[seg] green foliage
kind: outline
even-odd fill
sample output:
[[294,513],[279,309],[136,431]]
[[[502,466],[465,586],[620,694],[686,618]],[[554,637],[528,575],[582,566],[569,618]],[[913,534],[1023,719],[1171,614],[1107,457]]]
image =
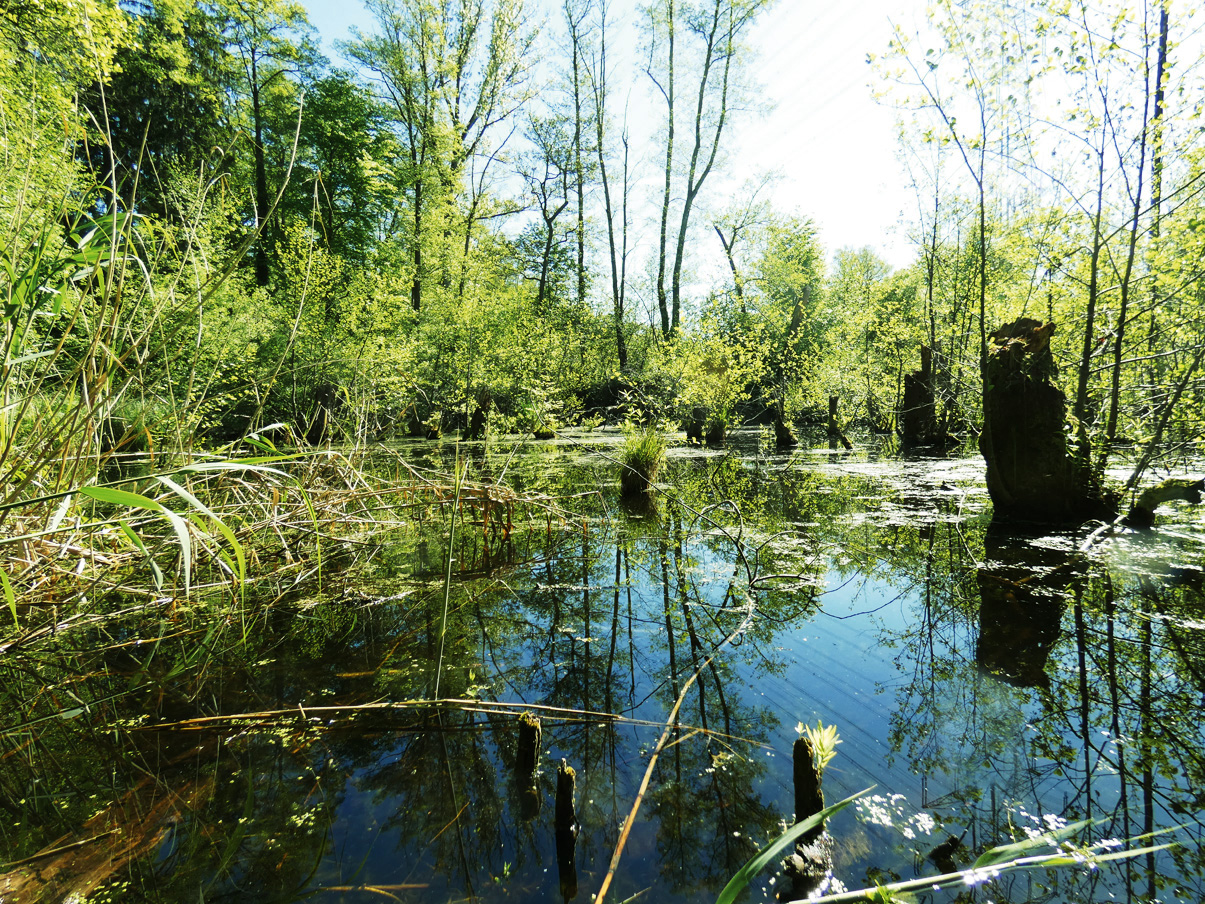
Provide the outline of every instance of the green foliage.
[[717,898],[717,904],[733,904],[752,879],[767,866],[778,859],[798,838],[819,826],[823,825],[828,818],[844,809],[872,789],[866,789],[826,808],[798,822],[760,851],[752,858],[732,878]]
[[836,755],[836,746],[842,742],[834,724],[826,726],[819,719],[815,727],[799,722],[796,727],[797,733],[806,737],[813,753],[813,764],[817,774],[821,773]]

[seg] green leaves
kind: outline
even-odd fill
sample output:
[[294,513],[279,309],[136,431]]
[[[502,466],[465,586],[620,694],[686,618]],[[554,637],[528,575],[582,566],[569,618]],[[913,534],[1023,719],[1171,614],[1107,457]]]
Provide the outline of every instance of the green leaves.
[[824,823],[828,818],[851,804],[858,798],[870,792],[873,788],[867,788],[797,823],[760,851],[743,866],[724,888],[717,900],[716,904],[732,904],[755,876],[768,865],[782,855],[799,837]]
[[92,486],[80,488],[79,492],[83,495],[98,501],[110,504],[149,511],[160,515],[167,520],[175,533],[180,547],[185,595],[189,595],[190,589],[192,558],[192,544],[188,526],[182,517],[151,498],[135,493],[110,487]]
[[[141,494],[112,487],[92,486],[80,488],[79,494],[103,503],[150,512],[163,517],[173,529],[180,551],[185,595],[189,594],[191,587],[191,574],[194,560],[192,529],[200,530],[206,535],[214,529],[228,545],[234,556],[233,569],[242,594],[246,579],[246,557],[244,549],[231,528],[207,505],[188,489],[171,477],[159,474],[153,478],[192,509],[192,524],[157,500]],[[283,476],[287,475],[276,469],[239,462],[207,462],[181,469],[182,473],[247,469]],[[119,526],[133,545],[148,558],[157,591],[163,587],[163,573],[154,561],[143,540],[126,520],[119,520]],[[16,619],[14,603],[13,614]]]
[[4,569],[0,568],[0,587],[2,587],[4,597],[13,619],[14,626],[19,626],[16,604],[15,594],[7,574]]

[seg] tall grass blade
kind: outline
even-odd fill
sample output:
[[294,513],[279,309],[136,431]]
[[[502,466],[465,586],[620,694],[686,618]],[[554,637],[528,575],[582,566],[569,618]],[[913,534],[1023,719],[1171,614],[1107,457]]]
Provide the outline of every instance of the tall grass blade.
[[160,476],[157,480],[199,512],[209,518],[233,550],[235,557],[241,598],[245,599],[246,560],[243,547],[227,524],[193,494],[185,488],[168,477]]
[[185,595],[189,596],[191,588],[191,572],[192,554],[191,537],[187,523],[181,516],[167,508],[157,501],[143,495],[110,487],[89,486],[80,488],[81,494],[100,502],[150,511],[160,515],[168,521],[176,535],[180,546]]
[[14,627],[19,627],[19,623],[17,611],[15,594],[6,571],[0,567],[0,588],[2,588],[5,600],[13,619]]
[[751,858],[732,878],[719,895],[716,904],[733,904],[739,895],[759,872],[772,862],[779,858],[801,835],[822,824],[831,816],[848,806],[859,798],[873,790],[871,786],[797,823]]
[[433,693],[433,699],[438,700],[443,657],[445,645],[447,616],[450,602],[450,592],[456,518],[459,507],[463,481],[467,471],[467,462],[462,462],[458,456],[455,468],[454,497],[449,530],[449,537],[444,586],[444,598],[439,630],[439,647]]
[[121,520],[119,524],[123,532],[135,547],[139,551],[147,558],[152,574],[152,578],[156,591],[162,591],[164,580],[162,571],[151,555],[142,540],[125,520]]

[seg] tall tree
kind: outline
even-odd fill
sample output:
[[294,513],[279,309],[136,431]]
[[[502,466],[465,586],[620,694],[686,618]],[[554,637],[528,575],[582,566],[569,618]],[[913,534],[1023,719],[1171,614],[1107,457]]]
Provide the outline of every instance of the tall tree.
[[285,87],[284,82],[291,77],[306,78],[314,74],[323,61],[313,40],[314,32],[306,17],[304,7],[289,0],[222,0],[221,12],[224,16],[224,34],[228,46],[241,63],[243,88],[250,106],[250,126],[254,164],[254,204],[255,226],[259,234],[255,247],[255,274],[257,285],[266,286],[270,280],[269,253],[274,239],[267,219],[272,200],[268,183],[266,144],[268,130],[267,95],[274,87]]
[[626,369],[628,362],[625,320],[626,269],[628,250],[629,138],[625,123],[620,139],[623,151],[618,199],[615,195],[608,169],[609,155],[608,142],[610,118],[608,109],[610,85],[607,61],[609,0],[598,0],[598,43],[585,68],[590,87],[591,115],[595,131],[594,149],[597,158],[598,176],[603,192],[617,359],[620,369]]
[[167,189],[173,169],[194,172],[207,158],[216,164],[214,149],[229,147],[231,113],[228,103],[232,72],[221,35],[221,22],[208,7],[164,1],[126,3],[135,42],[116,50],[117,69],[106,82],[96,81],[82,94],[82,102],[94,124],[94,138],[82,148],[91,166],[114,191],[120,205],[162,215],[175,215]]
[[585,222],[587,170],[593,152],[587,143],[591,139],[587,100],[585,64],[586,21],[592,5],[586,0],[564,0],[562,8],[570,40],[571,64],[571,101],[573,113],[573,155],[574,191],[576,204],[577,300],[578,306],[584,308],[587,299],[586,228]]
[[[678,329],[681,320],[683,267],[692,217],[697,200],[716,164],[743,75],[743,38],[761,11],[768,7],[773,0],[702,0],[692,3],[680,3],[676,0],[663,0],[646,11],[651,30],[649,63],[645,69],[667,104],[664,189],[662,194],[657,293],[663,333],[668,336]],[[680,37],[688,40],[686,47],[694,52],[691,74],[697,80],[692,109],[679,111],[676,90],[682,63],[679,52]],[[667,234],[671,193],[675,179],[679,180],[682,200],[679,210],[667,306],[665,280],[668,253]],[[685,113],[691,142],[684,172],[675,173],[674,148],[676,119]],[[656,53],[659,39],[665,45],[664,57]]]
[[373,33],[358,32],[344,50],[374,75],[393,108],[405,160],[401,186],[407,194],[410,220],[409,255],[412,263],[411,304],[415,311],[422,309],[424,286],[432,270],[425,250],[447,240],[453,231],[453,212],[463,193],[467,163],[478,154],[489,159],[491,135],[527,101],[532,32],[526,20],[524,0],[497,0],[488,11],[484,0],[367,0],[376,22]]
[[307,89],[301,123],[298,159],[289,193],[283,203],[287,215],[308,219],[316,212],[316,227],[325,246],[346,260],[364,262],[378,239],[389,229],[392,211],[393,166],[396,149],[387,122],[387,116],[369,90],[357,83],[348,72],[335,72],[312,83]]
[[528,137],[534,148],[521,170],[539,212],[543,229],[543,237],[536,303],[537,310],[543,311],[545,303],[558,219],[570,204],[570,188],[576,177],[573,158],[579,153],[569,121],[564,117],[553,114],[544,118],[533,115],[529,118]]

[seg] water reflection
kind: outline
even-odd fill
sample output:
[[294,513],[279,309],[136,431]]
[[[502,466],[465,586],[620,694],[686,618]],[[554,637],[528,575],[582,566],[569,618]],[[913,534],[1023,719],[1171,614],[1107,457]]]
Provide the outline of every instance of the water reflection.
[[[0,738],[0,843],[8,854],[0,898],[50,901],[81,888],[133,900],[242,899],[588,900],[601,885],[650,756],[675,703],[681,699],[608,900],[705,901],[794,814],[790,755],[796,721],[835,723],[844,740],[824,782],[831,801],[875,783],[879,797],[832,820],[836,876],[849,887],[967,864],[984,848],[1078,818],[1098,819],[1092,838],[1130,838],[1194,818],[1203,804],[1200,711],[1205,699],[1205,604],[1194,581],[1159,577],[1151,561],[1192,564],[1196,545],[1139,548],[1123,537],[1097,556],[1080,555],[1075,537],[1014,537],[986,527],[979,463],[804,453],[767,457],[736,435],[737,454],[676,451],[670,458],[670,492],[642,511],[619,506],[606,459],[568,445],[530,458],[481,445],[476,470],[567,499],[587,518],[520,531],[502,496],[477,499],[451,552],[455,580],[442,639],[448,522],[434,510],[424,531],[399,537],[271,613],[242,639],[193,611],[149,612],[5,656],[0,687],[10,717]],[[1193,844],[1108,868],[1007,874],[965,901],[1202,900],[1200,848]],[[569,837],[555,826],[557,767],[563,761],[575,770],[577,832]],[[535,767],[519,761],[519,718],[529,712],[542,723]],[[441,706],[429,705],[442,646]],[[721,649],[753,603],[757,618]],[[752,898],[774,898],[766,875]]]
[[1049,657],[1060,636],[1067,598],[1074,594],[1082,575],[1083,563],[1079,554],[1041,544],[1039,537],[1019,537],[994,524],[987,529],[984,541],[986,563],[976,571],[980,591],[979,628],[976,646],[976,661],[985,671],[1016,687],[1050,690],[1051,682],[1046,670]]

